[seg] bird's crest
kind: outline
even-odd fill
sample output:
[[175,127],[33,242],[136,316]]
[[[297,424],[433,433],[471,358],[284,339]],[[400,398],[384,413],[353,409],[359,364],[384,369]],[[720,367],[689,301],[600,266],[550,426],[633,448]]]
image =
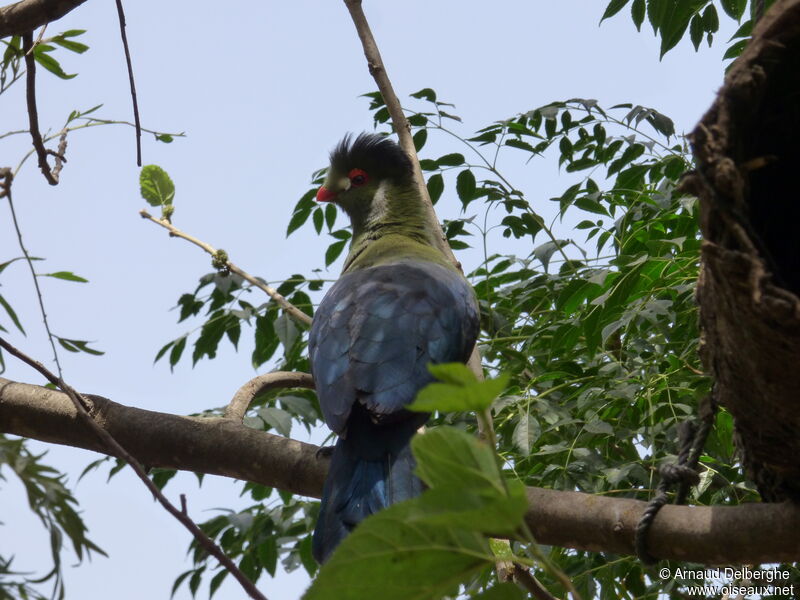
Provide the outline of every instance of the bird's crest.
[[390,178],[400,182],[411,178],[413,173],[412,164],[409,158],[399,145],[389,138],[376,134],[361,133],[354,140],[350,133],[335,147],[330,156],[331,167],[336,173],[348,174],[354,169],[362,169],[375,178]]

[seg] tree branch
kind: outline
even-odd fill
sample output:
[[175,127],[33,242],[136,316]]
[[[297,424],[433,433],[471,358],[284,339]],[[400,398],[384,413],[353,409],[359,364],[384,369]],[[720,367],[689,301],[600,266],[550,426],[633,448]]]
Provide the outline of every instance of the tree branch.
[[515,563],[513,571],[513,581],[525,588],[532,596],[538,600],[557,600],[554,596],[550,594],[527,568]]
[[23,0],[0,8],[0,38],[15,35],[22,35],[50,22],[56,21],[87,0]]
[[455,264],[460,266],[449,245],[434,210],[421,170],[411,134],[411,127],[403,112],[400,102],[394,90],[383,63],[379,50],[361,6],[361,0],[344,0],[360,38],[370,73],[377,84],[391,117],[393,126],[398,136],[400,145],[411,159],[414,172],[413,176],[427,213],[430,222],[434,225],[435,239],[438,249]]
[[[46,149],[39,129],[35,87],[36,71],[32,31],[23,34],[22,38],[26,67],[26,88],[27,110],[29,118],[30,135],[38,158],[38,164],[45,178],[50,185],[57,185],[59,181],[59,175],[63,165],[66,160],[64,156],[66,148],[66,130],[62,130],[58,152]],[[47,158],[49,154],[55,155],[55,166],[51,171]]]
[[69,398],[81,423],[90,429],[101,442],[105,452],[126,462],[145,485],[157,501],[190,532],[200,545],[212,556],[235,578],[250,597],[256,600],[267,600],[265,596],[259,592],[255,585],[235,564],[194,522],[187,514],[185,497],[181,496],[181,510],[173,505],[147,475],[139,461],[126,450],[91,414],[92,402],[69,386],[61,377],[57,377],[40,363],[31,358],[0,337],[0,346],[39,372],[51,383],[59,387]]
[[228,259],[224,251],[216,249],[212,246],[180,230],[165,219],[158,219],[149,214],[144,208],[139,214],[144,218],[163,227],[169,231],[171,236],[182,238],[203,249],[213,257],[222,261],[228,270],[240,276],[256,287],[262,290],[288,314],[299,323],[310,326],[311,322],[311,317],[292,304],[275,289],[241,269]]
[[275,389],[302,388],[315,389],[314,381],[310,374],[299,372],[290,372],[278,371],[257,376],[246,383],[238,390],[224,412],[225,418],[232,419],[242,422],[245,414],[252,400],[259,394]]
[[[237,478],[307,496],[320,497],[329,458],[317,455],[318,447],[245,427],[232,419],[187,417],[127,407],[98,396],[91,396],[93,418],[142,463],[163,468],[178,469]],[[800,507],[789,503],[775,504],[753,503],[730,507],[665,506],[655,520],[648,539],[650,552],[660,558],[707,564],[748,564],[768,562],[792,562],[800,559],[800,540],[795,533],[800,527]],[[642,501],[607,497],[575,492],[528,488],[529,508],[525,519],[539,543],[596,552],[634,555],[634,531],[646,504]],[[104,447],[91,428],[79,418],[69,398],[61,392],[0,378],[0,432],[104,452]]]

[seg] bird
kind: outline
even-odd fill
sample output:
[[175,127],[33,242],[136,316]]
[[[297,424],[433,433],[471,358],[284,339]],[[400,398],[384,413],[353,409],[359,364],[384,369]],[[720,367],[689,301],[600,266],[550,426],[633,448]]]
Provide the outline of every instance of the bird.
[[415,462],[409,445],[412,437],[431,415],[407,410],[419,390],[434,380],[428,369],[428,363],[467,362],[480,329],[476,294],[459,269],[436,247],[437,226],[415,184],[411,159],[398,144],[383,135],[363,133],[354,138],[349,134],[333,149],[325,182],[316,194],[317,202],[333,202],[347,214],[352,226],[352,239],[341,275],[322,300],[314,316],[309,335],[309,360],[323,417],[329,428],[338,435],[324,487],[318,521],[312,537],[312,552],[318,563],[325,563],[335,548],[363,519],[395,503],[415,497],[423,491],[423,483],[414,475]]

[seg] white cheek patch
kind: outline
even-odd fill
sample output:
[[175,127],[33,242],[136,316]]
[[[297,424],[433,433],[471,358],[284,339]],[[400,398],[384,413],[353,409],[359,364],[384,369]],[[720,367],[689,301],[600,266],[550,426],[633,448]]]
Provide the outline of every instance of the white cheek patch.
[[388,201],[386,191],[387,185],[387,181],[383,180],[379,185],[372,200],[369,213],[369,221],[374,222],[382,220],[388,214]]
[[349,190],[351,186],[351,182],[349,178],[345,177],[341,179],[340,179],[337,186],[341,191],[345,191]]

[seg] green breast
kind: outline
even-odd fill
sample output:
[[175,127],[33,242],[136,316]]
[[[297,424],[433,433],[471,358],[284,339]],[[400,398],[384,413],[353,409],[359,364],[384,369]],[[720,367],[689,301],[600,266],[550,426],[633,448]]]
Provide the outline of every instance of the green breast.
[[359,239],[354,243],[347,258],[343,272],[347,272],[397,262],[403,260],[416,260],[435,263],[456,270],[450,262],[440,251],[428,244],[401,234],[389,234],[370,241],[365,244],[359,243]]

